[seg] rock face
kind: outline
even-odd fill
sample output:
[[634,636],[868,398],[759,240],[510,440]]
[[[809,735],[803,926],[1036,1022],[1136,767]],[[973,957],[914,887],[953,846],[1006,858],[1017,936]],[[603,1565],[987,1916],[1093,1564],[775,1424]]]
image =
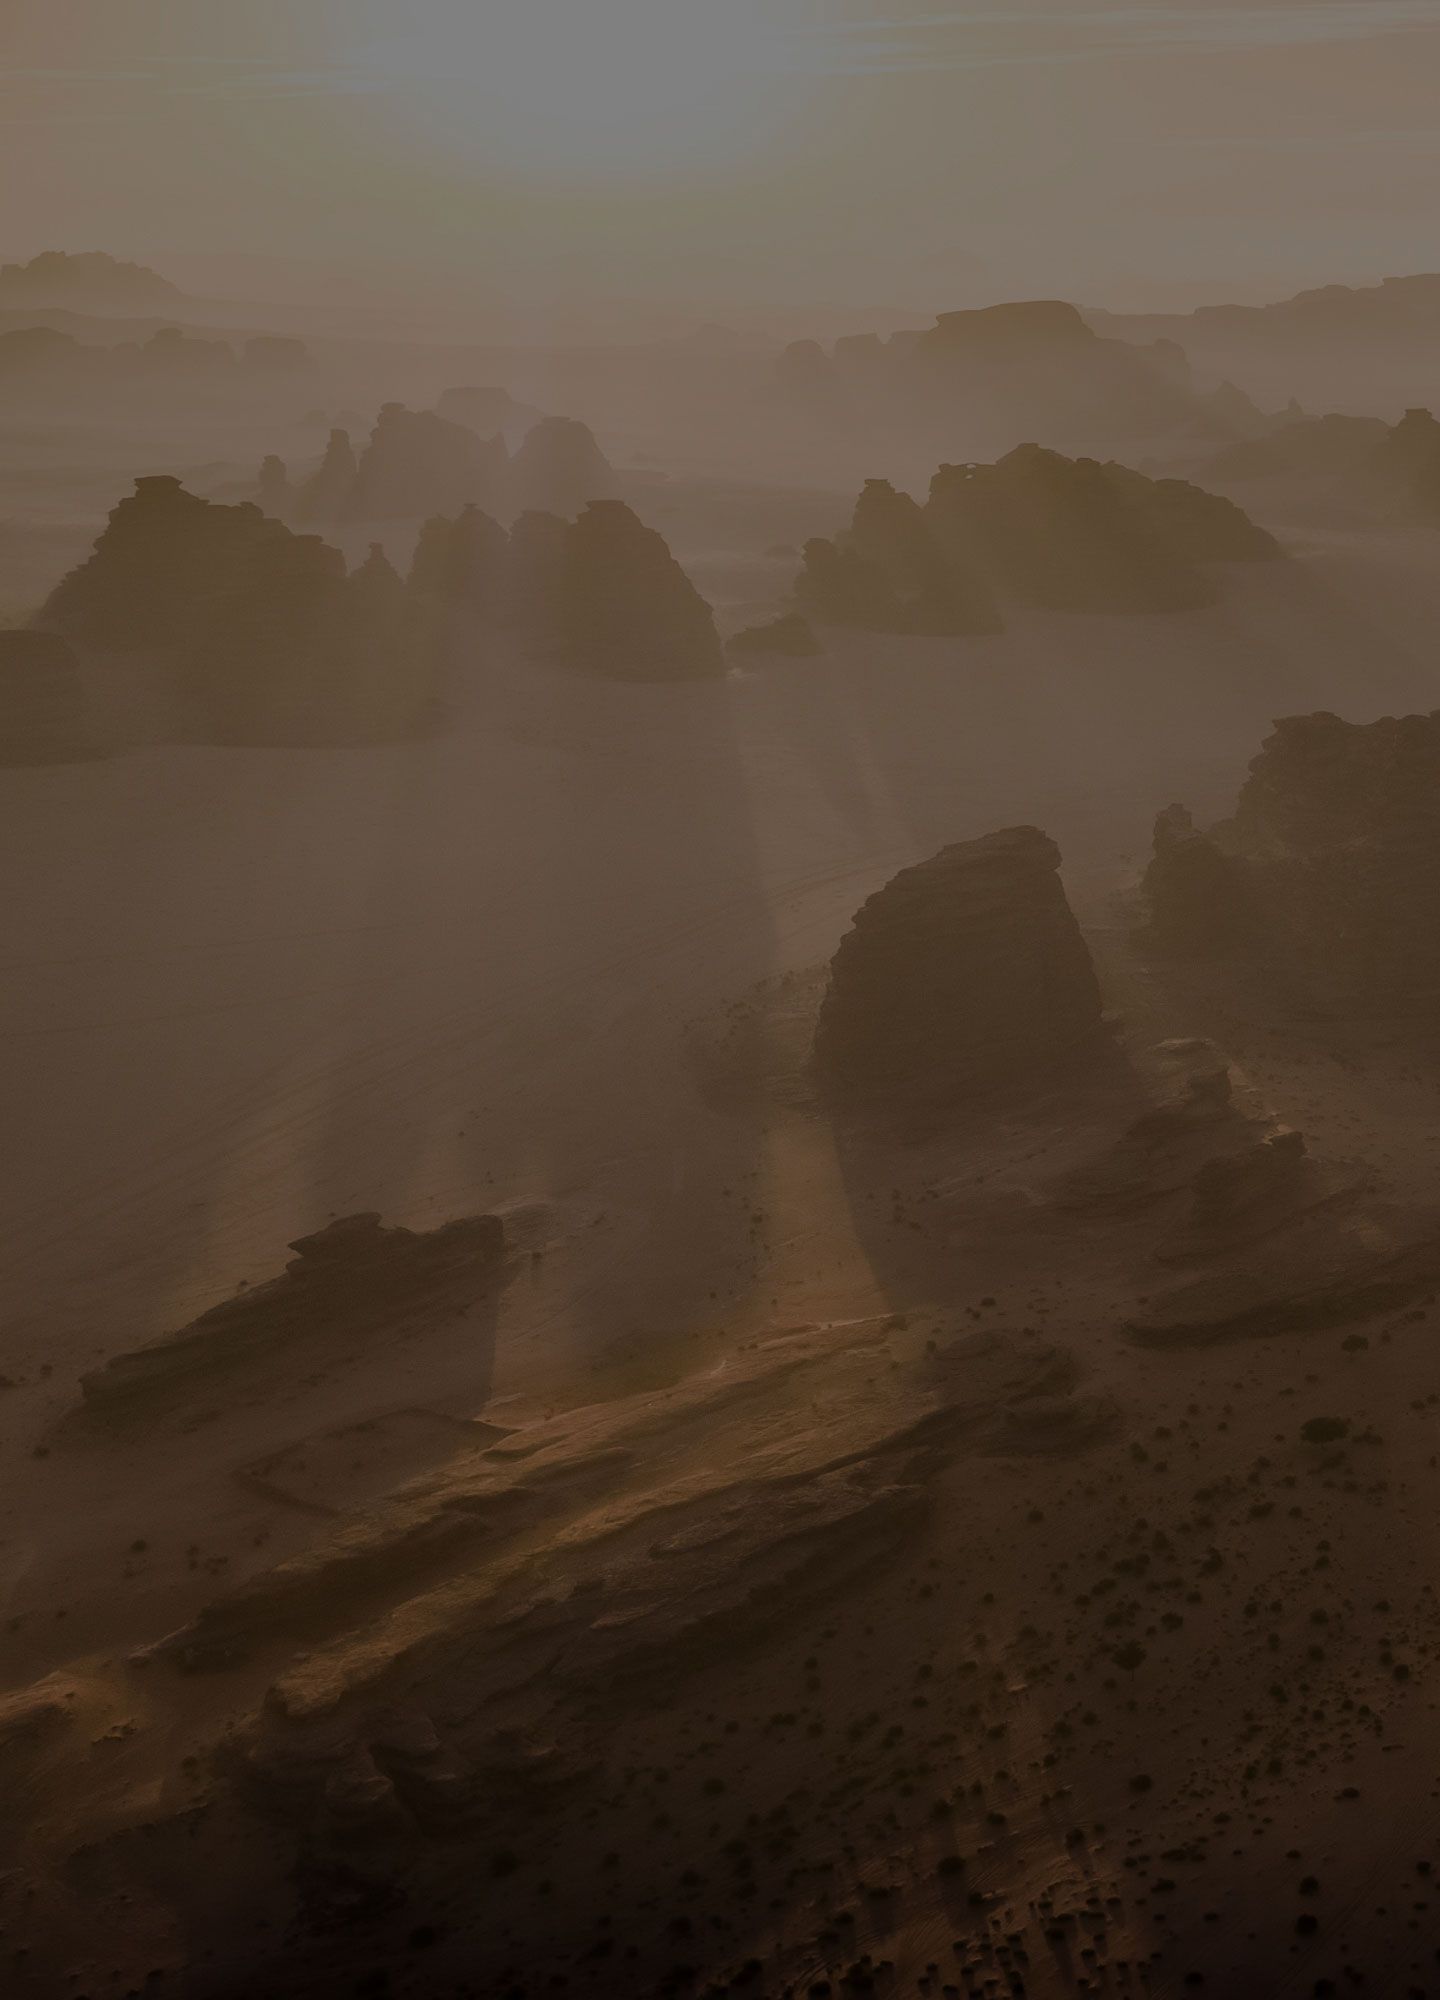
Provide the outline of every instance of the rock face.
[[557,642],[563,662],[610,678],[628,680],[689,680],[715,676],[723,671],[723,658],[712,613],[657,531],[646,527],[625,503],[614,499],[591,502],[565,532],[559,581]]
[[1172,805],[1156,816],[1152,858],[1142,887],[1152,918],[1143,941],[1151,951],[1168,956],[1225,955],[1244,948],[1253,938],[1256,919],[1240,863],[1195,827],[1191,813],[1182,805]]
[[409,574],[410,592],[423,603],[451,609],[486,624],[497,620],[503,612],[510,541],[503,526],[473,505],[453,519],[438,515],[422,524]]
[[295,1254],[281,1276],[214,1307],[173,1336],[117,1357],[81,1380],[85,1401],[94,1410],[112,1413],[205,1388],[216,1371],[290,1355],[296,1369],[311,1365],[315,1343],[341,1334],[348,1340],[386,1325],[396,1331],[462,1309],[494,1280],[504,1254],[503,1224],[489,1215],[454,1221],[427,1233],[384,1227],[374,1212],[341,1219],[289,1245]]
[[87,724],[78,661],[67,641],[53,633],[21,630],[0,632],[0,766],[39,765],[80,761],[96,754]]
[[[1281,719],[1253,762],[1233,818],[1210,830],[1207,858],[1177,860],[1175,811],[1163,816],[1146,885],[1155,933],[1196,951],[1215,950],[1217,937],[1308,976],[1328,989],[1368,994],[1373,1002],[1402,1010],[1433,1004],[1440,977],[1440,712],[1352,725],[1329,713]],[[1185,844],[1202,837],[1181,831]]]
[[1123,466],[1077,460],[1027,444],[992,465],[945,465],[936,472],[924,508],[883,481],[867,481],[849,530],[834,541],[809,542],[796,595],[817,617],[863,630],[939,636],[998,631],[1006,604],[1056,611],[1171,613],[1211,603],[1219,593],[1206,565],[1278,558],[1280,546],[1232,503],[1177,479],[1156,481]]
[[590,502],[614,498],[619,491],[616,475],[587,425],[577,420],[560,417],[544,418],[530,429],[509,467],[508,502],[510,512],[541,511],[571,518]]
[[396,403],[382,407],[370,442],[360,459],[344,509],[346,518],[363,521],[415,519],[473,504],[493,510],[502,502],[508,458],[502,438],[480,439],[469,427],[448,421],[431,411],[413,412]]
[[83,651],[141,656],[166,680],[172,733],[182,740],[299,743],[363,740],[426,726],[431,712],[430,690],[411,670],[400,645],[400,584],[383,560],[373,557],[350,579],[342,555],[313,535],[297,535],[250,503],[222,506],[191,495],[172,477],[138,479],[134,494],[116,506],[89,559],[64,578],[41,612],[40,624],[72,639]]
[[1428,409],[1414,408],[1386,435],[1362,470],[1365,477],[1376,486],[1382,499],[1403,515],[1429,521],[1440,520],[1440,425]]
[[1044,833],[1022,826],[945,848],[928,861],[905,870],[865,903],[835,955],[816,1033],[814,1057],[819,1079],[834,1096],[853,1103],[934,1105],[1027,1089],[1100,1041],[1102,1003],[1090,956],[1059,880],[1060,851]]
[[295,505],[295,516],[301,523],[338,521],[346,511],[356,478],[357,461],[349,433],[342,429],[332,429],[320,467],[300,489]]
[[46,251],[25,262],[0,265],[0,306],[62,306],[86,311],[169,312],[182,295],[178,287],[147,266],[121,261],[101,252],[73,253]]
[[815,341],[797,342],[780,359],[779,379],[789,407],[826,422],[832,433],[857,423],[931,441],[966,457],[1003,451],[1036,430],[1074,450],[1101,439],[1212,438],[1218,442],[1263,431],[1266,421],[1249,399],[1232,389],[1220,395],[1198,391],[1184,350],[1171,340],[1148,345],[1099,337],[1074,306],[1061,301],[1027,301],[941,315],[931,328],[900,331],[887,340],[868,334],[838,340],[829,356]]

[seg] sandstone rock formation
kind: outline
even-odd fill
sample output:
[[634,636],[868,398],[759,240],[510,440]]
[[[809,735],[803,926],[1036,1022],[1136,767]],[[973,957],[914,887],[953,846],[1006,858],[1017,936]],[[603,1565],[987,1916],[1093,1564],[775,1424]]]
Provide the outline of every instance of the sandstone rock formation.
[[92,312],[159,312],[171,310],[182,297],[179,287],[147,266],[120,260],[102,252],[71,253],[45,250],[24,263],[0,264],[0,306],[57,306]]
[[723,671],[723,658],[711,611],[656,530],[646,527],[625,503],[612,499],[591,502],[565,532],[558,589],[556,642],[562,663],[612,678],[627,680],[688,680],[715,676]]
[[86,1404],[99,1413],[114,1414],[206,1389],[216,1372],[256,1362],[272,1363],[292,1353],[296,1367],[311,1365],[316,1345],[341,1335],[348,1343],[382,1326],[394,1333],[461,1311],[495,1281],[505,1253],[504,1229],[499,1217],[488,1215],[453,1221],[425,1233],[384,1226],[374,1212],[349,1216],[289,1245],[295,1254],[281,1276],[221,1303],[169,1337],[115,1358],[81,1379]]
[[96,754],[87,720],[78,662],[72,648],[57,634],[38,631],[0,631],[0,766],[37,765],[78,761]]
[[1074,306],[1060,301],[1025,301],[941,315],[932,328],[905,330],[884,341],[873,334],[838,339],[830,356],[813,341],[796,342],[780,357],[779,381],[789,406],[833,428],[856,423],[929,440],[966,457],[1008,449],[1023,435],[1039,430],[1069,448],[1085,448],[1100,439],[1213,438],[1218,441],[1261,432],[1267,420],[1240,391],[1203,392],[1193,380],[1185,351],[1171,340],[1145,345],[1098,336]]
[[874,632],[951,635],[999,630],[1005,604],[1064,611],[1173,612],[1208,604],[1218,595],[1208,564],[1275,559],[1280,546],[1231,502],[1179,480],[1154,480],[1123,466],[1076,460],[1026,444],[992,465],[944,465],[936,472],[924,508],[881,481],[867,481],[849,530],[833,542],[810,541],[796,595],[820,618]]
[[338,521],[345,512],[355,483],[357,463],[351,439],[347,431],[338,428],[331,431],[324,456],[318,470],[300,487],[295,507],[295,518],[302,523]]
[[408,578],[410,592],[419,602],[455,610],[482,624],[494,623],[503,614],[510,541],[503,526],[475,506],[468,506],[455,517],[435,516],[421,526]]
[[41,626],[67,635],[84,651],[138,656],[164,678],[172,732],[182,740],[309,743],[365,739],[423,726],[431,707],[429,689],[417,680],[398,648],[398,578],[375,556],[349,579],[342,555],[313,535],[297,535],[250,503],[222,506],[191,495],[172,477],[138,479],[134,494],[116,506],[89,559],[64,578],[41,612]]
[[1255,919],[1240,864],[1195,827],[1191,814],[1182,805],[1172,805],[1156,816],[1152,857],[1142,887],[1151,918],[1143,940],[1151,951],[1173,956],[1214,955],[1239,951],[1253,938]]
[[1377,488],[1382,499],[1401,515],[1431,521],[1440,520],[1440,424],[1428,409],[1412,407],[1380,443],[1362,469],[1363,476]]
[[257,482],[256,499],[263,512],[276,519],[287,520],[295,506],[296,495],[290,483],[287,469],[283,461],[275,454],[267,454],[262,461]]
[[1202,849],[1171,808],[1158,827],[1156,855],[1145,881],[1154,935],[1175,949],[1209,952],[1237,946],[1303,977],[1314,992],[1369,994],[1372,1003],[1403,1012],[1432,1003],[1440,984],[1440,757],[1440,712],[1351,725],[1329,712],[1281,719],[1253,762],[1233,817],[1212,829]]
[[412,411],[392,402],[381,409],[370,442],[362,454],[343,511],[345,518],[361,521],[421,519],[435,513],[450,513],[472,503],[493,511],[503,502],[508,458],[502,438],[481,439],[465,425],[450,422],[431,411]]
[[1330,414],[1317,417],[1299,417],[1258,438],[1239,440],[1206,462],[1206,476],[1229,482],[1273,477],[1336,477],[1356,474],[1389,434],[1383,418]]
[[807,544],[798,595],[820,615],[865,629],[928,636],[953,636],[999,630],[1000,620],[992,593],[961,550],[944,547],[936,536],[933,517],[882,479],[866,481],[848,531],[834,546],[820,541]]
[[619,481],[589,427],[575,418],[549,417],[532,426],[510,464],[507,488],[508,507],[513,515],[528,511],[550,512],[570,519],[590,502],[616,497]]
[[539,655],[547,654],[560,644],[560,604],[569,526],[558,515],[529,510],[518,517],[511,527],[502,622],[524,649]]
[[1077,460],[1027,444],[991,466],[946,466],[937,471],[926,510],[946,551],[988,577],[999,600],[1052,610],[1119,612],[1169,612],[1194,608],[1215,600],[1217,586],[1201,566],[1215,562],[1272,559],[1281,553],[1275,541],[1231,503],[1180,481],[1154,481],[1125,467]]
[[863,905],[836,953],[816,1032],[814,1059],[819,1079],[831,1095],[856,1104],[934,1106],[987,1096],[1023,1093],[1050,1078],[1101,1040],[1101,998],[1090,956],[1059,879],[1060,852],[1037,828],[1018,827],[947,847],[927,861],[903,871]]

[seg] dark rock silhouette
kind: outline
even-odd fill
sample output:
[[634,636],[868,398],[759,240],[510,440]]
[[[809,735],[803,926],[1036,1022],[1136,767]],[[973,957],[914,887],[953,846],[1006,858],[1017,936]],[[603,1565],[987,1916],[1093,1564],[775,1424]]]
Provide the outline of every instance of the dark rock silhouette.
[[430,689],[409,673],[397,647],[403,589],[387,562],[375,552],[354,578],[347,578],[343,556],[316,537],[297,535],[250,503],[224,507],[189,494],[174,477],[137,479],[135,493],[115,508],[91,556],[56,587],[39,621],[91,652],[140,655],[166,674],[176,733],[199,740],[309,742],[362,739],[423,726],[433,709]]
[[72,648],[59,635],[40,631],[0,631],[0,766],[39,765],[80,761],[97,754],[86,716],[78,662]]
[[1253,937],[1255,919],[1240,864],[1195,827],[1191,814],[1181,805],[1171,805],[1156,817],[1152,860],[1144,877],[1143,894],[1151,918],[1142,940],[1151,951],[1174,956],[1226,954],[1243,948]]
[[1328,415],[1303,418],[1284,424],[1264,437],[1242,440],[1222,450],[1205,464],[1206,475],[1215,479],[1238,482],[1269,477],[1343,476],[1358,473],[1389,434],[1384,419],[1343,415]]
[[727,651],[740,656],[774,656],[796,658],[815,657],[824,650],[807,619],[797,613],[788,613],[764,624],[743,629],[731,636],[727,643]]
[[475,506],[469,506],[453,519],[440,515],[425,521],[420,531],[408,578],[410,592],[417,601],[461,611],[482,623],[494,623],[503,618],[509,557],[509,539],[503,526]]
[[616,475],[587,425],[574,418],[554,417],[544,419],[530,429],[509,467],[508,502],[512,512],[541,511],[571,518],[590,502],[615,497],[619,490]]
[[511,527],[502,622],[525,650],[544,656],[562,644],[560,614],[569,526],[556,515],[532,510],[520,514]]
[[256,499],[263,512],[279,520],[285,520],[294,510],[297,497],[290,483],[286,466],[277,455],[269,454],[262,461],[257,482]]
[[900,332],[885,341],[872,334],[838,339],[829,357],[813,340],[794,343],[780,358],[779,383],[788,404],[834,426],[860,422],[936,442],[956,452],[1002,451],[1035,429],[1074,448],[1102,438],[1208,437],[1219,441],[1262,431],[1267,421],[1240,391],[1230,386],[1220,394],[1198,390],[1184,350],[1171,340],[1147,346],[1099,336],[1074,306],[1060,301],[1027,301],[941,315],[932,328]]
[[1433,393],[1435,345],[1440,336],[1440,274],[1422,273],[1386,279],[1370,287],[1327,285],[1266,305],[1205,305],[1188,314],[1115,315],[1091,310],[1086,317],[1097,331],[1132,341],[1178,340],[1196,367],[1243,384],[1253,394],[1286,398],[1297,395],[1311,408],[1341,408],[1354,397],[1357,380],[1385,381],[1390,402],[1408,402]]
[[332,522],[340,519],[347,509],[356,478],[357,463],[351,439],[345,430],[337,428],[331,430],[324,457],[317,471],[300,487],[295,506],[295,518],[302,523]]
[[1361,469],[1362,476],[1378,488],[1382,498],[1403,514],[1430,521],[1440,520],[1440,424],[1427,408],[1408,409],[1401,421],[1381,440]]
[[990,466],[942,466],[933,479],[927,511],[942,546],[989,578],[999,599],[1050,610],[1113,612],[1172,612],[1213,602],[1219,592],[1201,565],[1223,561],[1274,559],[1281,554],[1277,543],[1230,502],[1180,481],[1155,481],[1126,467],[1073,459],[1027,444]]
[[170,1337],[116,1357],[81,1380],[88,1407],[107,1416],[206,1389],[215,1373],[249,1363],[289,1364],[299,1371],[312,1364],[315,1344],[341,1336],[346,1340],[402,1324],[409,1330],[463,1310],[496,1280],[506,1251],[503,1223],[493,1214],[453,1221],[426,1233],[384,1226],[375,1212],[345,1217],[288,1246],[296,1253],[280,1276],[214,1307]]
[[625,503],[613,499],[590,502],[565,532],[559,581],[556,640],[562,663],[619,680],[687,680],[715,676],[723,671],[723,658],[711,611],[656,530],[646,527]]
[[871,1106],[927,1106],[1029,1090],[1102,1040],[1100,994],[1090,956],[1059,879],[1060,854],[1052,840],[1035,828],[1021,826],[944,848],[930,860],[902,871],[863,905],[835,955],[816,1033],[814,1060],[819,1081],[839,1101]]
[[899,629],[922,635],[943,636],[996,631],[1002,625],[994,597],[963,549],[942,546],[934,531],[934,519],[909,496],[895,492],[888,482],[874,479],[866,482],[856,507],[847,544],[859,557],[883,573],[899,599],[903,621]]
[[119,260],[103,252],[72,253],[47,250],[27,262],[0,265],[0,306],[61,306],[97,312],[116,311],[138,313],[168,311],[182,295],[178,287],[149,267]]
[[870,631],[929,636],[953,636],[997,631],[1002,623],[993,595],[964,550],[946,548],[935,534],[933,518],[909,496],[897,492],[887,481],[867,480],[849,529],[832,543],[817,539],[807,543],[796,595],[821,619]]
[[876,632],[952,635],[998,631],[1006,602],[1054,611],[1173,612],[1209,604],[1218,593],[1205,565],[1278,558],[1280,546],[1231,502],[1180,480],[1153,480],[1126,467],[1064,456],[1027,444],[992,465],[946,465],[937,470],[924,508],[883,481],[867,481],[849,530],[833,542],[808,542],[796,595],[819,618]]
[[361,457],[343,511],[345,518],[362,521],[422,519],[436,513],[451,513],[470,503],[493,510],[500,502],[505,486],[507,455],[502,438],[481,439],[463,425],[450,422],[430,411],[415,412],[393,403],[382,407],[369,444]]
[[[1368,1003],[1401,1012],[1432,1004],[1440,988],[1440,723],[1439,711],[1352,725],[1327,712],[1281,719],[1253,762],[1233,817],[1212,829],[1207,839],[1213,858],[1177,869],[1171,834],[1163,834],[1146,881],[1154,934],[1198,952],[1237,946],[1305,977],[1316,994],[1365,995]],[[1216,894],[1194,896],[1195,874],[1206,879]]]

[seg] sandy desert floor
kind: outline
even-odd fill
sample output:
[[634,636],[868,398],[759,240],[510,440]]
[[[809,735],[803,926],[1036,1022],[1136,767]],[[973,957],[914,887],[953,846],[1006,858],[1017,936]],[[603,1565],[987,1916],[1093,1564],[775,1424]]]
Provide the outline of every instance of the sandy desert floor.
[[[1159,807],[1225,812],[1272,716],[1327,707],[1354,719],[1437,706],[1440,578],[1425,540],[1312,531],[1284,567],[1233,576],[1217,609],[1172,620],[1024,618],[993,642],[861,642],[695,687],[606,687],[490,661],[461,675],[454,729],[429,743],[332,752],[145,748],[89,765],[0,773],[4,1213],[0,1414],[0,1752],[24,1840],[0,1886],[7,1991],[52,1994],[1119,1992],[1436,1992],[1436,1600],[1429,1578],[1440,1393],[1425,1272],[1376,1312],[1338,1277],[1307,1329],[1199,1340],[1143,1337],[1177,1274],[1157,1258],[1172,1212],[1070,1200],[1155,1091],[1147,1051],[1166,1038],[1207,1037],[1232,1066],[1248,1119],[1298,1126],[1343,1193],[1333,1236],[1382,1261],[1435,1209],[1440,1090],[1433,1040],[1157,974],[1128,949],[1128,902]],[[812,1102],[797,1057],[819,967],[868,893],[947,841],[1031,821],[1055,836],[1117,1020],[1118,1080],[962,1131],[856,1136]],[[251,1372],[134,1430],[78,1411],[79,1376],[279,1270],[292,1239],[362,1209],[414,1228],[495,1210],[511,1237],[504,1282],[455,1317]],[[732,626],[766,608],[789,571],[717,539],[681,552]],[[1305,1218],[1275,1262],[1298,1294],[1331,1240]],[[1324,1448],[1299,1426],[1343,1409],[1350,1435]]]

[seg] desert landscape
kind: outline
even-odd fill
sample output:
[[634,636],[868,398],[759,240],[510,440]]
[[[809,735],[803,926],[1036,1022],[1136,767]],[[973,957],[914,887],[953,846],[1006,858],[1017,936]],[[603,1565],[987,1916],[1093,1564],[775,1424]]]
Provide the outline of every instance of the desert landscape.
[[[768,91],[809,63],[842,131],[863,88],[915,123],[918,162],[983,72],[1003,96],[1054,76],[1079,130],[1129,74],[1190,77],[1211,112],[1287,54],[1294,115],[1419,89],[1440,20],[1271,1],[1199,32],[1057,14],[974,28],[891,20],[744,62],[711,21],[546,4],[580,68],[505,20],[426,6],[383,47],[256,21],[222,35],[205,0],[169,68],[96,12],[93,74],[35,9],[10,83],[49,166],[0,266],[0,1176],[0,1994],[16,1999],[855,2000],[855,1996],[1440,1995],[1440,1352],[1440,275],[1383,272],[1339,212],[1318,223],[1277,152],[1221,281],[1194,283],[1214,179],[1158,184],[1130,221],[1144,285],[1014,187],[1015,264],[981,221],[982,268],[936,254],[917,198],[911,263],[887,263],[837,164],[805,242],[747,192]],[[542,261],[560,181],[578,203],[564,308],[426,237],[424,284],[345,255],[314,161],[355,172],[378,238],[444,209],[402,143],[406,104]],[[264,161],[308,117],[290,204],[199,208],[238,184],[199,139],[211,116]],[[511,157],[483,170],[461,148],[460,71]],[[756,101],[723,168],[706,108],[746,78]],[[714,248],[702,303],[671,227]],[[1264,264],[1269,201],[1305,257]],[[618,261],[602,285],[586,261],[603,213]]]

